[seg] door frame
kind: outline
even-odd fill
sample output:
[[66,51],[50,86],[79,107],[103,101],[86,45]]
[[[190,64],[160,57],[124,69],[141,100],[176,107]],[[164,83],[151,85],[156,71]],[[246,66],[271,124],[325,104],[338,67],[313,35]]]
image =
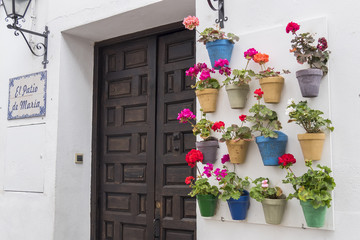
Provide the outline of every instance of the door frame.
[[95,43],[94,50],[94,60],[93,93],[93,112],[92,135],[91,171],[91,199],[90,203],[91,205],[90,212],[91,210],[90,237],[91,240],[98,240],[99,228],[101,226],[99,222],[99,208],[98,204],[100,196],[99,193],[100,182],[99,175],[100,166],[99,155],[100,154],[99,147],[100,131],[100,110],[101,85],[99,80],[101,75],[100,68],[101,50],[103,47],[118,43],[156,35],[162,35],[185,29],[184,28],[181,21],[174,23],[134,33]]

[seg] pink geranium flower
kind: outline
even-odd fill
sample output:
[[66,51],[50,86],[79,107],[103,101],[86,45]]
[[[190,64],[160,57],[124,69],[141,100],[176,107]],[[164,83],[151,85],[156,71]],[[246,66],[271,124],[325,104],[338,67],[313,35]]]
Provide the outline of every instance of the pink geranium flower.
[[264,188],[268,188],[269,187],[268,183],[268,179],[267,181],[266,179],[262,181],[262,187]]
[[199,26],[199,19],[197,17],[193,16],[189,16],[185,18],[184,17],[183,24],[187,29],[192,30],[196,27]]

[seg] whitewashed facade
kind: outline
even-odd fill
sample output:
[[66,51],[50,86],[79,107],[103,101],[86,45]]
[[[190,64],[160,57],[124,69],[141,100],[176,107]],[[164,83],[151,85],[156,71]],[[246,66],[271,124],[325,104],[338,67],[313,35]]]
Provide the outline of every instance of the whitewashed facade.
[[[47,78],[46,116],[8,121],[9,79],[42,71],[41,58],[33,57],[21,37],[15,37],[12,30],[6,29],[5,13],[0,6],[0,53],[0,240],[39,240],[90,239],[91,158],[94,63],[94,43],[100,41],[180,21],[188,15],[197,15],[200,20],[199,29],[213,25],[218,15],[210,9],[206,1],[183,0],[91,1],[56,1],[35,0],[29,10],[26,23],[22,26],[41,32],[46,24],[50,29]],[[360,83],[357,79],[356,68],[360,63],[358,56],[360,33],[358,9],[360,5],[357,1],[295,0],[265,1],[225,0],[225,15],[229,18],[225,25],[225,31],[237,34],[241,37],[234,49],[231,67],[238,68],[244,65],[243,52],[252,47],[270,55],[270,65],[280,69],[289,69],[292,73],[285,77],[285,86],[281,104],[268,106],[277,111],[283,124],[285,133],[289,136],[288,151],[294,153],[299,165],[293,168],[299,172],[304,171],[300,149],[295,135],[303,130],[293,124],[286,124],[287,118],[284,114],[287,98],[302,99],[295,78],[295,71],[302,68],[289,52],[291,36],[285,33],[285,25],[292,20],[302,25],[301,31],[311,31],[327,37],[331,53],[328,76],[322,80],[319,97],[308,101],[323,111],[333,122],[336,131],[327,135],[323,158],[320,162],[332,167],[337,186],[334,192],[333,206],[328,212],[325,229],[302,229],[303,217],[298,203],[294,199],[289,203],[283,224],[278,226],[265,225],[261,205],[252,200],[248,219],[244,222],[231,221],[226,203],[221,203],[216,216],[208,219],[201,218],[199,213],[197,220],[197,239],[237,238],[262,239],[359,239],[357,228],[360,217],[360,187],[357,183],[360,178],[360,164],[357,160],[360,128],[357,123],[360,116]],[[240,176],[268,176],[278,183],[285,174],[281,169],[262,166],[257,148],[253,142],[246,165],[235,167]],[[248,110],[230,110],[226,94],[223,88],[220,93],[217,112],[209,115],[210,119],[231,123]],[[208,61],[206,49],[202,44],[197,44],[197,62]],[[84,153],[84,164],[74,163],[76,153]],[[221,144],[219,157],[227,151],[225,145]],[[256,80],[251,83],[252,91],[259,86]],[[254,103],[251,98],[248,108]],[[291,189],[284,186],[285,192]]]

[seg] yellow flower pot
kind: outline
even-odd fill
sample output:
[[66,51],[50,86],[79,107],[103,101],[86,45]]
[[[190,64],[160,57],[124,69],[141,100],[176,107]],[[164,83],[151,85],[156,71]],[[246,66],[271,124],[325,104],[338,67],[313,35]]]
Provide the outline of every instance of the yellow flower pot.
[[303,134],[298,134],[298,139],[300,143],[303,154],[305,160],[319,160],[321,159],[323,147],[325,139],[325,134],[323,133],[307,133]]
[[196,90],[195,92],[200,104],[201,108],[202,108],[204,113],[211,113],[216,111],[217,98],[219,90],[217,89],[205,89],[201,90]]
[[284,78],[280,76],[276,76],[278,77],[268,77],[260,79],[259,81],[261,88],[264,93],[264,99],[265,103],[279,103],[281,98],[281,95],[284,83]]
[[231,164],[232,163],[241,164],[245,162],[246,157],[249,143],[250,141],[241,140],[237,141],[231,140],[227,140],[226,143],[228,150]]

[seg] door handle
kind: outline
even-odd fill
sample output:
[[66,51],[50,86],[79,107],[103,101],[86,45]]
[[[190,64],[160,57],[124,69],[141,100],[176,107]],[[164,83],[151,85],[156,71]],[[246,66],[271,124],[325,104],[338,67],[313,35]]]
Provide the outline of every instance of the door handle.
[[173,150],[177,152],[177,150],[178,152],[180,148],[179,145],[180,144],[179,141],[181,139],[181,135],[180,132],[176,132],[174,133],[173,134],[173,146],[174,144]]
[[176,140],[180,140],[180,138],[181,136],[179,132],[177,132],[173,134],[173,139]]

